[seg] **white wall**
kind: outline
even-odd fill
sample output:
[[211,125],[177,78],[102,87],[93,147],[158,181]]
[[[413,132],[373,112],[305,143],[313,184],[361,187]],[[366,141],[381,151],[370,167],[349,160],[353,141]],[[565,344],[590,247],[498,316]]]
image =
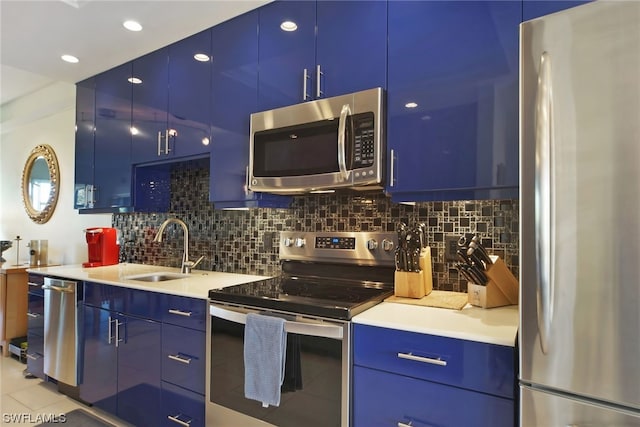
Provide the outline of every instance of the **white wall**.
[[[56,83],[1,106],[0,124],[0,240],[13,240],[13,247],[2,254],[10,264],[15,264],[17,255],[15,238],[19,235],[22,239],[19,246],[20,263],[29,261],[29,253],[27,245],[30,240],[47,239],[49,248],[49,263],[54,264],[77,264],[87,260],[87,251],[83,231],[86,227],[99,226],[111,226],[111,214],[80,215],[73,207],[74,187],[75,85],[66,83]],[[50,220],[43,225],[32,222],[25,211],[22,199],[21,184],[23,168],[31,150],[38,144],[49,144],[55,152],[60,166],[60,190],[57,206]]]

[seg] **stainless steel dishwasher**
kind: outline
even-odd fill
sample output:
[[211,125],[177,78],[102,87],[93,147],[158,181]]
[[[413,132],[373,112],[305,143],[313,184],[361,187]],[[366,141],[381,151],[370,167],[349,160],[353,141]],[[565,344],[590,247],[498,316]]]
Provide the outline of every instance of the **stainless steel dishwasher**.
[[78,324],[78,311],[77,282],[46,277],[44,283],[44,373],[62,383],[73,386],[77,386]]

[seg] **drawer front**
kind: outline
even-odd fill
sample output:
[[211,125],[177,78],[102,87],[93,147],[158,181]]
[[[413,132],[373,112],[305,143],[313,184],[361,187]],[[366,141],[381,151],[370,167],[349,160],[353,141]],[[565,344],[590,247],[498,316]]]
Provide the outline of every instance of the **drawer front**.
[[27,325],[28,333],[37,335],[43,337],[44,335],[44,296],[39,294],[31,293],[28,294]]
[[126,314],[159,321],[161,320],[162,303],[163,294],[117,286],[90,282],[84,282],[84,303],[87,305],[98,307]]
[[84,304],[114,311],[123,311],[124,307],[124,302],[126,298],[127,288],[122,287],[90,282],[84,282]]
[[516,378],[514,349],[509,347],[397,330],[355,324],[354,329],[354,364],[464,388],[481,392],[485,392],[512,399],[515,395]]
[[41,288],[44,284],[44,276],[33,274],[28,274],[28,292],[31,294],[44,296],[44,290]]
[[187,426],[191,427],[205,427],[205,399],[203,395],[191,392],[163,381],[162,386],[162,408],[161,425],[167,427]]
[[174,325],[162,324],[162,379],[169,382],[187,389],[204,395],[205,391],[205,358],[206,336],[205,332],[180,327]]
[[165,294],[163,298],[162,322],[190,328],[205,331],[207,318],[207,300]]
[[353,389],[353,426],[358,427],[383,426],[410,426],[415,427],[438,426],[511,427],[515,425],[516,409],[513,400],[494,396],[408,377],[356,366],[354,370]]

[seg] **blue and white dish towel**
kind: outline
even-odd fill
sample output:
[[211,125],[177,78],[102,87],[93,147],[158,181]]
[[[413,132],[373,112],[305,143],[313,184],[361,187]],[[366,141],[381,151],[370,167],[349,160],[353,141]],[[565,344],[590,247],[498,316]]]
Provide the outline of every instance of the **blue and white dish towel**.
[[285,320],[281,318],[265,315],[250,313],[246,316],[244,343],[245,388],[245,397],[262,402],[262,407],[279,406],[281,394],[281,386],[284,380],[286,355],[286,341]]

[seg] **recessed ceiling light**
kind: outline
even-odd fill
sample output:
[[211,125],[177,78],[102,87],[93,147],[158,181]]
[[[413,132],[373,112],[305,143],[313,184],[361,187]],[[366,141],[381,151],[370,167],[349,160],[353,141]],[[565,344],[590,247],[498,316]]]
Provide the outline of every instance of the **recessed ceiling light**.
[[66,54],[61,56],[61,59],[67,62],[72,63],[78,63],[79,61],[80,60],[76,57],[71,55],[69,55]]
[[141,84],[142,82],[143,81],[139,78],[135,77],[131,77],[127,79],[129,80],[128,81],[133,84]]
[[283,31],[287,31],[289,32],[297,30],[297,25],[295,22],[291,21],[285,21],[281,23],[280,27]]
[[404,106],[407,108],[415,108],[419,105],[417,103],[413,102],[409,102]]
[[135,127],[132,126],[130,129],[132,135],[137,135],[139,134],[139,130]]
[[201,62],[206,62],[210,60],[210,57],[207,55],[203,53],[198,53],[194,55],[194,59]]
[[141,24],[137,22],[132,20],[128,20],[123,23],[123,26],[127,29],[131,31],[137,32],[142,30],[142,26]]

